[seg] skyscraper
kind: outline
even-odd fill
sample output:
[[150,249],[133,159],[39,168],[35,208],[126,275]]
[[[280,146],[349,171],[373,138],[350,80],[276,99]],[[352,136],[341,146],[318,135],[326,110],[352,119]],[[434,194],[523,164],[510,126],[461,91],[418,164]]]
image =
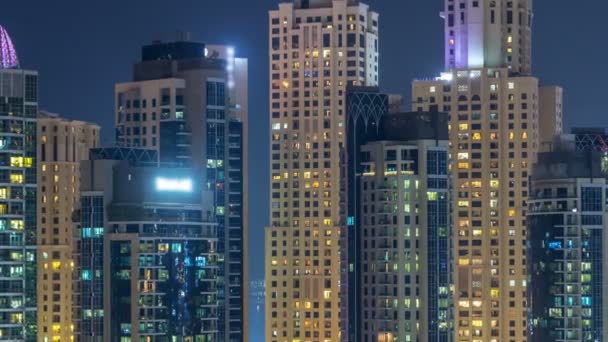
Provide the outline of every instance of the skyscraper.
[[206,45],[183,38],[175,42],[155,42],[142,48],[142,60],[134,65],[133,81],[116,85],[116,109],[115,118],[117,143],[122,146],[147,148],[158,151],[158,158],[161,164],[194,168],[201,175],[206,196],[215,206],[214,216],[218,224],[217,230],[219,241],[217,248],[218,258],[219,304],[218,339],[232,341],[246,340],[247,304],[247,245],[247,213],[248,203],[245,194],[248,168],[247,157],[247,59],[236,57],[234,47]]
[[[361,248],[363,235],[358,218],[361,214],[359,178],[362,172],[361,157],[361,146],[381,135],[381,119],[391,111],[391,97],[380,92],[378,87],[358,87],[347,87],[346,104],[346,138],[345,147],[341,152],[341,201],[345,203],[341,221],[342,228],[341,235],[341,277],[340,281],[341,327],[342,340],[353,341],[360,340],[362,325],[361,308],[362,278],[361,274],[362,268]],[[396,102],[402,102],[402,98],[398,98]]]
[[359,276],[362,289],[360,296],[354,302],[354,309],[359,311],[360,335],[352,340],[385,342],[400,341],[450,341],[452,333],[450,289],[450,227],[447,113],[414,112],[410,113],[392,113],[383,117],[378,136],[362,146],[358,152],[361,170],[352,182],[358,182],[357,203],[360,207],[354,219],[357,229],[361,231],[361,243],[359,256],[361,267]]
[[218,284],[217,225],[213,212],[213,203],[206,201],[202,193],[202,181],[192,168],[158,167],[152,150],[116,149],[92,150],[92,160],[82,161],[81,205],[75,216],[80,223],[79,236],[81,241],[80,263],[82,298],[82,320],[81,341],[116,341],[123,340],[152,341],[156,340],[218,342]]
[[75,265],[74,255],[75,246],[72,215],[80,200],[80,161],[88,159],[89,149],[98,147],[100,126],[80,121],[66,120],[55,114],[40,111],[37,119],[38,165],[38,228],[37,232],[38,252],[38,304],[38,341],[71,340],[75,335],[75,320],[73,316],[73,299],[76,293],[73,284]]
[[271,149],[271,194],[270,225],[266,230],[266,341],[314,340],[340,341],[340,216],[340,151],[345,142],[345,98],[347,85],[375,86],[378,82],[378,15],[362,2],[349,0],[297,0],[292,3],[280,3],[278,9],[269,12],[269,37]]
[[499,0],[495,1],[483,0],[464,1],[460,0],[445,0],[444,9],[441,15],[445,22],[445,70],[458,69],[478,69],[486,67],[504,67],[516,74],[530,74],[532,62],[532,23],[533,17],[532,0]]
[[607,221],[607,197],[608,189],[606,174],[602,169],[601,153],[597,151],[575,151],[573,146],[568,149],[563,147],[539,154],[538,162],[533,168],[528,218],[528,248],[527,253],[530,277],[529,292],[530,309],[529,313],[530,333],[529,341],[602,341],[608,334],[608,290],[605,277],[608,270],[608,254],[605,247],[608,236]]
[[[414,81],[413,86],[413,110],[437,109],[449,113],[451,165],[454,194],[453,198],[454,316],[456,341],[521,342],[527,339],[527,278],[525,249],[527,236],[526,223],[527,204],[530,172],[541,143],[553,141],[553,135],[561,133],[561,90],[543,91],[535,77],[531,76],[531,56],[532,0],[467,1],[446,0],[444,8],[446,71],[434,81]],[[549,129],[540,128],[546,125],[552,125]]]
[[37,295],[36,280],[37,276],[36,263],[36,204],[37,200],[36,189],[36,118],[38,110],[38,72],[20,69],[18,57],[8,33],[0,25],[0,157],[2,168],[0,172],[0,242],[1,249],[0,258],[2,262],[0,284],[0,300],[3,312],[0,316],[0,335],[2,339],[36,341],[36,299]]

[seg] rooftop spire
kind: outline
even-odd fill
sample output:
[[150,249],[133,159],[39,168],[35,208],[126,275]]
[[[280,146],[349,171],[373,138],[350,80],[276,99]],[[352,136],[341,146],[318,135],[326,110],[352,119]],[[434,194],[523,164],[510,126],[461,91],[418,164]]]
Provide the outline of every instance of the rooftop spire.
[[11,39],[6,30],[0,25],[0,69],[15,68],[19,66],[19,61]]

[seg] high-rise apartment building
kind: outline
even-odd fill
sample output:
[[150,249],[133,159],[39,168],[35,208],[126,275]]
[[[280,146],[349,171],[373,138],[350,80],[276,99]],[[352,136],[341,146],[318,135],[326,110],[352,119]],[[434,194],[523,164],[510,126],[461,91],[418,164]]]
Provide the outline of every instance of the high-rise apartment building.
[[605,277],[608,272],[608,254],[605,247],[608,240],[607,218],[608,188],[605,171],[602,167],[600,152],[558,148],[550,152],[540,153],[532,174],[528,219],[528,236],[529,302],[530,341],[602,341],[608,334],[608,290]]
[[37,305],[38,313],[38,341],[71,341],[75,335],[75,327],[73,313],[74,284],[73,279],[75,266],[73,254],[75,249],[72,215],[80,199],[80,161],[88,159],[89,149],[98,147],[100,126],[89,123],[64,119],[55,114],[40,112],[37,119],[38,165],[38,213],[37,217],[38,267]]
[[0,340],[20,340],[35,341],[37,337],[36,306],[37,291],[36,282],[37,275],[36,266],[36,233],[37,229],[36,210],[36,118],[38,111],[38,72],[20,69],[17,55],[12,42],[4,28],[0,26],[0,159],[2,167],[0,174],[0,306],[2,313],[0,317]]
[[298,0],[279,4],[279,8],[269,12],[269,37],[271,149],[271,194],[270,225],[266,230],[266,342],[303,340],[334,342],[341,340],[340,318],[341,310],[340,287],[341,260],[340,237],[341,228],[340,187],[340,153],[345,143],[345,101],[347,85],[375,86],[378,82],[378,14],[370,10],[369,6],[358,1],[348,0]]
[[[362,327],[361,320],[361,308],[362,304],[360,300],[362,291],[361,274],[362,268],[361,249],[363,237],[358,218],[361,214],[359,182],[357,180],[362,172],[361,157],[361,146],[378,137],[382,130],[380,129],[381,119],[391,111],[391,96],[380,92],[378,87],[355,87],[349,86],[347,90],[346,101],[346,142],[340,158],[341,166],[341,202],[344,203],[341,221],[342,228],[341,235],[341,277],[340,281],[341,311],[341,328],[342,340],[353,341],[359,341]],[[400,97],[397,102],[402,102]]]
[[182,39],[176,42],[156,42],[142,48],[142,60],[134,66],[133,81],[116,85],[116,109],[115,118],[117,144],[127,147],[139,147],[158,151],[159,162],[169,165],[195,168],[201,177],[206,198],[215,205],[214,217],[218,223],[217,231],[219,242],[217,248],[219,269],[217,274],[219,283],[218,338],[223,341],[239,341],[247,339],[247,257],[247,224],[248,204],[246,196],[248,164],[247,159],[248,120],[247,115],[247,59],[236,57],[233,47],[207,45]]
[[449,194],[447,113],[414,112],[389,114],[383,117],[378,137],[360,147],[361,171],[353,181],[358,182],[357,201],[360,209],[354,219],[361,231],[360,264],[361,295],[355,302],[360,315],[361,334],[356,340],[370,342],[415,341],[451,341],[452,333],[450,289],[450,248],[451,244]]
[[530,74],[532,62],[532,23],[533,17],[532,0],[474,0],[470,1],[460,0],[446,0],[444,4],[444,10],[441,15],[445,22],[445,64],[446,70],[457,69],[480,69],[486,67],[505,67],[511,72],[517,74]]
[[78,266],[81,273],[81,327],[79,341],[196,341],[207,342],[218,341],[218,285],[217,278],[218,264],[217,245],[218,241],[213,203],[207,201],[202,194],[203,183],[192,168],[158,167],[154,151],[113,148],[92,151],[91,160],[81,162],[81,206],[74,216],[79,224],[80,253]]
[[[106,312],[105,313],[104,289],[104,243],[105,236],[103,227],[106,218],[104,208],[106,189],[101,185],[94,185],[81,177],[80,205],[74,212],[73,219],[76,243],[74,252],[76,280],[74,303],[75,341],[90,342],[99,342],[104,341]],[[100,148],[90,150],[89,164],[93,161],[124,161],[133,166],[157,165],[158,156],[156,151],[150,150],[123,148]],[[104,181],[103,175],[86,175],[85,177],[96,177]],[[108,199],[111,193],[108,188]]]
[[[553,135],[561,132],[561,90],[544,91],[536,78],[531,76],[531,42],[532,12],[530,0],[512,1],[470,1],[446,0],[444,8],[446,69],[436,80],[413,82],[413,110],[437,109],[449,113],[451,165],[453,184],[453,244],[454,272],[453,276],[455,341],[490,342],[521,342],[527,339],[527,312],[526,219],[530,172],[541,143],[553,141]],[[548,101],[544,96],[551,96],[554,100]]]

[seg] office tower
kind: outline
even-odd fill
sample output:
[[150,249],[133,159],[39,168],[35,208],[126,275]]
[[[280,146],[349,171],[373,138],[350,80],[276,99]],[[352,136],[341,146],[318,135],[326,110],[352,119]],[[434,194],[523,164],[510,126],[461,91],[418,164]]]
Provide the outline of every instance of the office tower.
[[360,208],[356,217],[358,229],[362,230],[360,251],[361,267],[360,279],[362,290],[358,299],[361,331],[358,341],[451,341],[450,259],[450,227],[447,113],[414,112],[410,113],[392,113],[383,117],[378,136],[360,147],[360,172],[354,182],[358,182],[357,203]]
[[[212,202],[205,206],[202,181],[191,168],[157,167],[153,151],[139,151],[113,148],[109,150],[92,150],[92,160],[81,162],[81,206],[74,216],[80,224],[81,253],[79,265],[82,276],[82,320],[81,341],[116,341],[123,340],[146,341],[162,340],[217,341],[218,310],[216,273],[218,269],[216,248],[218,240]],[[127,160],[115,160],[125,156]]]
[[[541,144],[552,141],[554,133],[561,133],[560,119],[550,116],[557,115],[559,106],[543,99],[551,92],[540,89],[538,79],[529,75],[530,62],[528,44],[531,16],[530,1],[462,1],[446,0],[445,16],[446,44],[446,71],[433,81],[414,81],[413,86],[413,110],[426,110],[434,108],[450,113],[451,174],[453,179],[454,267],[454,316],[456,341],[522,342],[526,340],[527,329],[526,272],[525,242],[527,237],[526,216],[530,172]],[[560,93],[554,93],[554,99],[561,104]],[[547,124],[553,126],[549,129],[540,128]]]
[[378,14],[359,1],[297,0],[292,3],[280,3],[278,9],[269,12],[269,35],[271,150],[271,195],[270,224],[266,231],[266,341],[318,340],[335,342],[341,340],[340,325],[340,233],[341,229],[340,188],[340,151],[345,142],[345,98],[347,85],[377,86],[378,80]]
[[74,279],[74,262],[73,255],[75,246],[72,215],[80,199],[80,161],[88,159],[89,149],[98,147],[100,127],[94,124],[64,119],[57,115],[41,111],[37,118],[38,166],[38,213],[37,217],[38,267],[38,284],[37,288],[38,298],[37,308],[38,312],[38,341],[73,340],[75,328],[73,315]]
[[601,153],[596,151],[583,152],[564,148],[540,154],[532,172],[528,219],[528,247],[527,251],[529,275],[529,312],[530,332],[529,341],[602,341],[608,334],[608,289],[605,285],[608,268],[608,256],[605,248],[608,235],[606,219],[608,186],[605,173],[601,167]]
[[36,224],[36,118],[38,110],[38,72],[20,69],[17,55],[10,38],[5,30],[0,25],[0,157],[3,166],[0,172],[0,260],[2,264],[0,268],[0,300],[2,311],[0,318],[0,339],[36,341]]
[[247,59],[236,57],[233,47],[208,45],[189,41],[185,38],[175,42],[155,42],[142,48],[142,60],[134,65],[133,81],[116,85],[116,139],[119,146],[138,147],[156,150],[161,163],[194,168],[201,177],[205,192],[216,208],[214,215],[217,221],[219,266],[218,276],[219,288],[219,340],[238,341],[247,339],[247,261],[247,227],[248,203],[244,192],[247,186],[248,165],[247,160],[248,119],[247,114]]

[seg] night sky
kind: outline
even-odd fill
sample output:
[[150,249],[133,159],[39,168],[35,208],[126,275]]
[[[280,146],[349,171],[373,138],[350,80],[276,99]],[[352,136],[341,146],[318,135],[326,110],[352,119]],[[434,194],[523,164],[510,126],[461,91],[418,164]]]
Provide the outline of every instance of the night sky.
[[[279,0],[101,0],[93,1],[71,0],[50,1],[36,0],[1,1],[0,22],[11,35],[24,68],[38,70],[40,75],[41,108],[72,118],[96,122],[102,124],[106,144],[111,143],[112,134],[114,83],[130,81],[132,64],[139,58],[140,46],[155,39],[169,37],[178,30],[191,32],[191,39],[208,43],[235,45],[238,56],[249,58],[250,78],[250,157],[255,167],[250,172],[251,217],[250,221],[251,279],[263,279],[263,228],[268,221],[268,148],[268,93],[267,11],[276,7]],[[608,10],[608,3],[604,0],[571,1],[549,0],[535,0],[535,16],[533,42],[534,51],[533,70],[543,84],[558,84],[565,88],[565,120],[568,127],[577,126],[608,127],[608,113],[605,102],[608,90],[608,41],[605,14]],[[444,0],[367,0],[380,15],[380,83],[383,91],[404,94],[409,100],[410,82],[413,78],[436,76],[443,68],[442,38],[444,25],[438,15]]]

